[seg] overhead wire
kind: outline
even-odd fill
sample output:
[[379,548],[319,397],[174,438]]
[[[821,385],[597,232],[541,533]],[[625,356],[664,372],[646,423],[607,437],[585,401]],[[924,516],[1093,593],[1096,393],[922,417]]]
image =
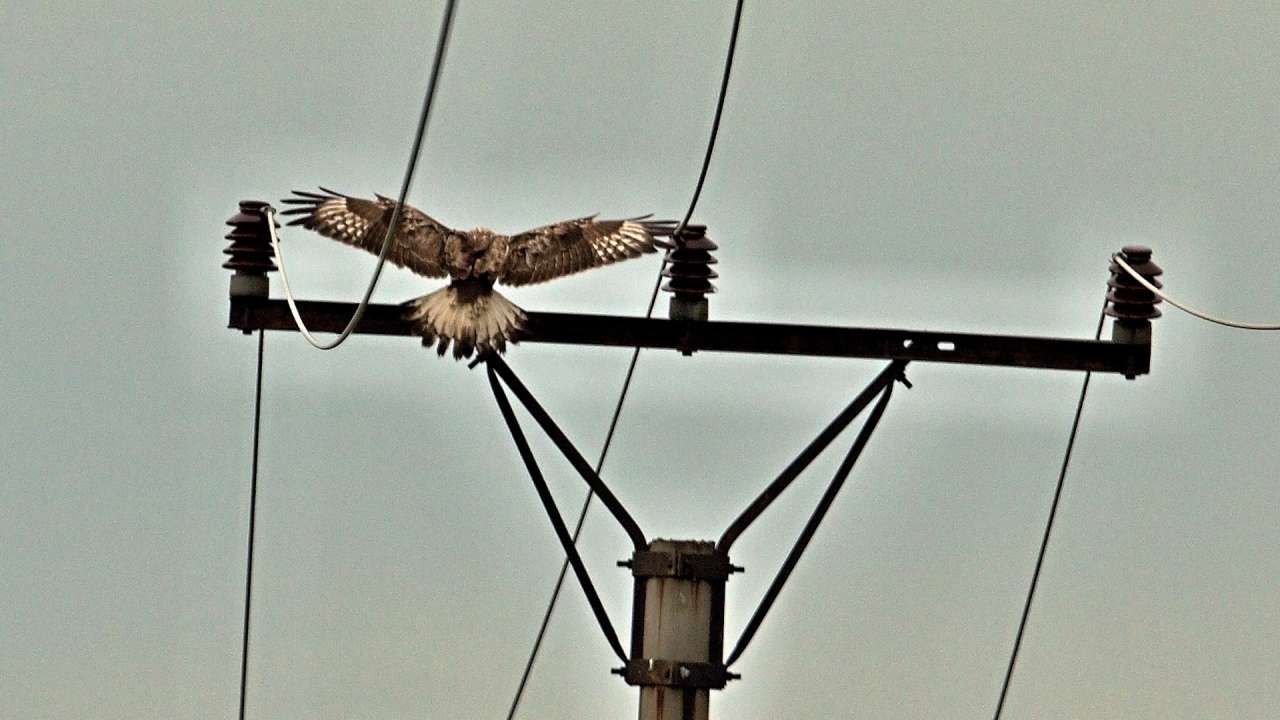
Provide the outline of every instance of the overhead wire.
[[250,612],[252,589],[256,507],[258,479],[263,378],[263,366],[265,331],[260,329],[258,335],[252,450],[250,498],[249,513],[245,593],[242,642],[242,651],[239,696],[239,719],[244,720],[246,708],[247,680],[247,668],[250,633]]
[[[1065,482],[1067,472],[1074,447],[1091,378],[1091,371],[1086,371],[1082,385],[1049,512],[1018,628],[993,718],[1000,720],[1019,653],[1053,527]],[[1106,300],[1099,316],[1094,339],[1100,339],[1105,320]]]
[[[362,319],[378,281],[413,180],[434,101],[435,93],[448,44],[456,4],[456,0],[446,0],[444,16],[439,32],[427,86],[399,196],[370,281],[359,305],[345,328],[333,341],[326,343],[317,340],[309,331],[299,312],[287,278],[286,266],[275,230],[275,211],[269,204],[265,209],[268,230],[289,308],[300,332],[311,345],[321,350],[335,349],[345,341]],[[259,329],[253,432],[249,517],[238,717],[242,720],[246,717],[247,685],[257,493],[259,465],[265,331]]]
[[[744,0],[737,0],[712,126],[697,182],[687,210],[671,237],[678,243],[694,212],[701,195],[712,158],[725,103],[743,10]],[[514,720],[563,586],[570,565],[567,556],[560,569],[552,592],[507,715],[507,720]],[[611,418],[602,449],[594,469],[597,476],[601,472],[616,430],[634,374],[641,348],[637,346],[634,350]],[[645,313],[646,320],[652,316],[668,260],[664,257],[660,265]],[[577,542],[594,496],[594,490],[588,490],[578,515],[572,536],[573,544]]]
[[1190,307],[1170,297],[1147,279],[1134,270],[1119,254],[1115,254],[1112,258],[1117,265],[1148,290],[1165,302],[1193,316],[1209,322],[1229,327],[1248,330],[1271,331],[1280,330],[1280,324],[1266,324],[1252,323],[1223,319],[1208,314]]
[[[1071,428],[1067,445],[1029,588],[995,711],[993,720],[1000,720],[1021,646],[1060,500],[1067,471],[1077,435],[1083,408],[1091,378],[1091,372],[1086,372]],[[1244,322],[1219,318],[1195,309],[1170,297],[1132,267],[1118,253],[1111,256],[1114,262],[1145,289],[1168,304],[1202,320],[1236,329],[1271,331],[1280,330],[1280,324],[1264,324]],[[1105,318],[1105,301],[1095,333],[1095,340],[1099,339]]]
[[393,239],[413,180],[433,105],[441,69],[443,65],[450,36],[455,7],[455,0],[446,0],[444,16],[439,32],[428,82],[418,121],[410,155],[396,203],[378,257],[376,265],[365,292],[353,316],[337,338],[329,342],[319,341],[308,329],[299,311],[289,283],[284,259],[281,252],[275,228],[274,209],[267,205],[268,227],[288,306],[300,333],[310,345],[320,350],[331,350],[342,344],[351,334],[364,316],[383,269]]

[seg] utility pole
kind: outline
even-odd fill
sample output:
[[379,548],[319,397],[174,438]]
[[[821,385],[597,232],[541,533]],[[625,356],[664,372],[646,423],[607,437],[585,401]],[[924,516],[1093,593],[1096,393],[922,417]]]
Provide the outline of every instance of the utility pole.
[[[716,540],[650,539],[499,354],[483,355],[471,365],[484,364],[491,389],[521,458],[603,635],[623,665],[613,671],[639,690],[639,720],[709,720],[710,692],[740,677],[728,670],[747,648],[806,549],[885,412],[896,383],[911,387],[904,373],[910,362],[941,362],[1120,374],[1131,380],[1150,371],[1151,319],[1159,316],[1159,299],[1111,263],[1106,312],[1115,319],[1111,341],[887,329],[709,321],[706,294],[712,292],[714,246],[701,226],[689,226],[689,234],[668,244],[667,291],[673,293],[668,319],[529,312],[524,342],[675,349],[685,355],[709,351],[881,359],[890,361],[762,491]],[[618,564],[632,571],[633,597],[629,650],[623,647],[548,488],[506,392],[511,391],[631,539],[633,554]],[[869,407],[868,415],[796,541],[726,659],[724,616],[726,582],[739,568],[729,561],[731,546],[836,438]],[[285,300],[270,299],[267,273],[275,270],[263,202],[245,200],[231,220],[228,269],[232,269],[229,326],[247,333],[257,330],[297,330]],[[370,305],[356,333],[410,336],[413,332],[401,305]],[[352,314],[353,304],[302,300],[297,304],[313,331],[340,331]],[[1120,254],[1137,272],[1158,286],[1161,272],[1147,247],[1127,246]]]
[[717,552],[713,541],[657,540],[650,542],[646,551],[636,551],[631,560],[618,563],[630,568],[637,582],[642,582],[643,601],[640,616],[633,619],[640,629],[639,659],[629,661],[620,671],[627,683],[639,687],[639,720],[708,720],[710,690],[723,688],[730,674],[718,663],[723,647],[724,586],[729,574],[739,569],[729,564],[727,555]]

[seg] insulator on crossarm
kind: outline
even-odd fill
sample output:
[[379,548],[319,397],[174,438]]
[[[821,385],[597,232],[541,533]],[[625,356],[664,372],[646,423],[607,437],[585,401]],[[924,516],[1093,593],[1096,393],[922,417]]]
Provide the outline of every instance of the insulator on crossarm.
[[708,319],[709,305],[706,295],[717,291],[711,281],[719,275],[709,267],[718,262],[711,253],[719,247],[706,236],[706,227],[701,225],[690,225],[685,228],[680,237],[664,245],[668,250],[666,259],[667,265],[662,275],[669,280],[662,285],[662,290],[673,294],[669,304],[669,317],[673,320],[704,321]]
[[230,285],[230,296],[251,296],[266,297],[269,293],[269,282],[266,274],[276,270],[267,222],[268,203],[256,200],[244,200],[239,203],[239,212],[225,222],[233,229],[224,237],[232,242],[223,252],[231,257],[221,266],[234,271]]
[[[1108,285],[1106,314],[1117,319],[1130,320],[1150,320],[1161,316],[1161,311],[1154,306],[1163,301],[1142,285],[1114,261],[1109,266],[1111,273]],[[1123,247],[1119,255],[1132,269],[1156,288],[1163,288],[1162,282],[1157,278],[1164,273],[1158,264],[1151,260],[1152,250],[1146,246],[1131,245]]]
[[[1114,318],[1112,336],[1114,342],[1149,345],[1152,340],[1151,320],[1161,316],[1161,311],[1155,306],[1163,301],[1133,277],[1113,259],[1109,266],[1110,274],[1107,287],[1105,314]],[[1158,278],[1164,271],[1151,259],[1152,251],[1149,247],[1137,245],[1124,246],[1118,256],[1136,273],[1157,289],[1164,287]],[[1135,376],[1125,375],[1131,380]]]

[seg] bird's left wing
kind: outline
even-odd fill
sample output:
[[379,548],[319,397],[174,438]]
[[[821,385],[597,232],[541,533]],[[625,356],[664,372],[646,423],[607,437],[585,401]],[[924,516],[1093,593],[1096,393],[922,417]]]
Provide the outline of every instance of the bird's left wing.
[[508,285],[521,285],[541,282],[655,251],[654,237],[671,234],[673,223],[666,221],[653,221],[642,218],[619,220],[596,220],[594,216],[564,221],[537,228],[512,236],[506,261],[498,277],[499,281]]
[[[356,198],[321,188],[322,193],[294,191],[295,197],[284,199],[284,203],[294,206],[282,213],[297,216],[288,224],[302,226],[339,241],[375,254],[380,253],[396,204],[394,200],[379,195],[375,200]],[[386,256],[389,262],[428,277],[442,277],[448,274],[443,257],[445,240],[454,231],[406,203],[402,210],[398,228]]]

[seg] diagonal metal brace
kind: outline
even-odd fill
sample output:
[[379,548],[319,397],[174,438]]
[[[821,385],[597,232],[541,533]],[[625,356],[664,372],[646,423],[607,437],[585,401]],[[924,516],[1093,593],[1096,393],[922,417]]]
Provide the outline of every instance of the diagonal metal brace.
[[885,372],[894,372],[885,383],[872,383],[879,386],[880,398],[871,412],[797,540],[748,623],[724,666],[730,667],[743,653],[774,603],[843,485],[856,461],[869,440],[884,412],[892,394],[894,380],[906,381],[902,374],[902,366],[895,362]]
[[506,364],[497,353],[489,353],[484,358],[492,385],[495,372],[515,394],[530,414],[607,508],[631,539],[636,551],[646,550],[648,544],[644,534],[637,523],[590,465]]
[[578,552],[571,536],[557,507],[509,401],[498,380],[493,365],[488,364],[488,378],[496,400],[529,473],[535,488],[600,627],[613,650],[620,660],[627,661],[627,656]]
[[733,522],[718,542],[717,549],[726,554],[737,539],[782,493],[869,404],[882,389],[897,380],[905,380],[903,373],[907,364],[906,360],[895,360],[878,375],[868,385],[765,489]]

